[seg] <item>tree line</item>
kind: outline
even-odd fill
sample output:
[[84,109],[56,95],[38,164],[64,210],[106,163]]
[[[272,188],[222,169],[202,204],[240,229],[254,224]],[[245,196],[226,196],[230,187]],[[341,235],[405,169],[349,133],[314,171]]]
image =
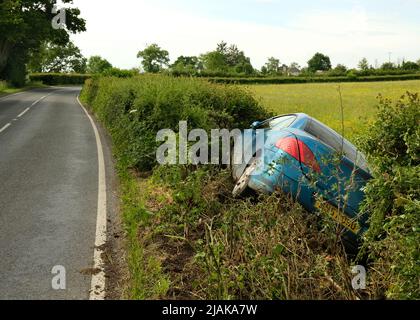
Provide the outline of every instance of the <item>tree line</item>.
[[420,58],[417,62],[407,61],[397,64],[391,62],[387,62],[376,68],[371,65],[365,57],[358,64],[358,69],[351,69],[342,64],[338,64],[333,68],[329,55],[317,52],[308,61],[306,66],[302,67],[296,62],[288,64],[281,63],[279,58],[273,57],[269,57],[264,65],[259,70],[253,67],[249,57],[234,44],[230,45],[222,41],[217,46],[215,50],[206,53],[199,56],[181,56],[176,59],[174,63],[170,64],[169,52],[156,44],[149,45],[143,50],[138,53],[137,57],[142,59],[141,63],[142,67],[145,72],[155,73],[167,71],[174,73],[196,75],[202,73],[211,73],[252,76],[260,75],[265,76],[286,76],[309,75],[320,74],[332,76],[341,76],[350,74],[353,72],[358,72],[358,74],[368,75],[380,73],[383,74],[397,72],[413,72],[420,71]]
[[318,52],[307,62],[307,66],[301,67],[296,61],[287,65],[280,62],[279,58],[269,57],[264,65],[258,70],[253,67],[249,57],[234,44],[230,45],[223,41],[216,45],[216,49],[198,56],[180,56],[171,64],[169,52],[156,44],[152,44],[138,52],[137,56],[141,61],[141,69],[121,70],[112,66],[109,61],[97,55],[86,59],[72,42],[68,42],[66,46],[62,46],[49,43],[44,43],[30,55],[28,66],[29,72],[36,73],[40,72],[105,74],[106,75],[134,74],[142,72],[155,73],[168,72],[175,75],[211,76],[216,75],[221,76],[225,75],[236,76],[311,76],[319,74],[325,76],[350,76],[354,74],[361,76],[410,73],[420,71],[420,62],[404,61],[399,64],[387,62],[376,68],[371,65],[366,58],[361,59],[356,69],[350,69],[341,63],[333,67],[329,56]]
[[104,74],[122,76],[138,73],[142,71],[150,73],[168,72],[174,75],[212,76],[292,76],[321,74],[329,76],[336,76],[351,75],[355,73],[365,75],[407,73],[420,71],[420,62],[407,61],[397,64],[389,62],[375,69],[364,57],[360,62],[357,69],[350,69],[340,63],[333,68],[329,55],[317,52],[302,68],[296,61],[288,64],[281,63],[280,59],[275,57],[269,57],[264,65],[259,69],[254,68],[249,57],[234,44],[228,44],[223,41],[218,44],[214,50],[197,56],[179,56],[174,62],[170,64],[169,52],[156,44],[152,44],[138,52],[137,56],[141,61],[141,69],[123,70],[113,67],[111,63],[101,56],[84,57],[78,47],[70,41],[70,34],[86,31],[86,21],[80,17],[80,10],[72,6],[74,0],[66,0],[60,1],[65,7],[65,19],[63,28],[57,29],[53,28],[51,24],[55,16],[54,9],[57,4],[57,0],[1,0],[0,5],[0,79],[6,80],[15,86],[24,85],[28,73],[77,73]]

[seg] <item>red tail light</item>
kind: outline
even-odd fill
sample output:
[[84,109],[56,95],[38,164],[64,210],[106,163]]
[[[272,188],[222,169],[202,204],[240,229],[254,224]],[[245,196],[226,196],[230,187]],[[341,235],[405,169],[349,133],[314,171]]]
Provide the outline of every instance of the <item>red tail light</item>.
[[278,148],[284,151],[300,162],[311,168],[315,171],[319,173],[321,172],[320,166],[319,166],[313,153],[305,143],[293,137],[287,137],[279,140],[275,145]]

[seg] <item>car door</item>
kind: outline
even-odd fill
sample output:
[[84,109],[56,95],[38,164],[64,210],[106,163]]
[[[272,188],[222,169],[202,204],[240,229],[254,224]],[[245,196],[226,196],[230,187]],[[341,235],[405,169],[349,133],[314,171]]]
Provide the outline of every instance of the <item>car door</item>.
[[370,178],[365,160],[362,154],[358,152],[354,146],[340,135],[315,119],[311,119],[308,123],[304,131],[310,135],[302,138],[308,145],[314,154],[321,168],[321,173],[317,175],[312,174],[308,168],[302,168],[306,173],[329,200],[342,208],[351,207],[353,211],[358,212],[360,203],[364,197],[362,189]]

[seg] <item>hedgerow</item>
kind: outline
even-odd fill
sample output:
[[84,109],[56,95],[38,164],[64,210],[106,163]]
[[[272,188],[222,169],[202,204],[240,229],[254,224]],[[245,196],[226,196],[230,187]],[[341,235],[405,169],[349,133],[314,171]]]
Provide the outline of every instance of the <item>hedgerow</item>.
[[127,79],[121,79],[113,77],[104,77],[88,80],[82,91],[81,97],[105,124],[113,137],[116,151],[118,156],[124,159],[129,167],[134,167],[140,170],[151,170],[155,164],[155,152],[157,147],[156,136],[157,132],[162,129],[171,129],[178,132],[179,121],[187,120],[190,129],[199,128],[207,130],[218,128],[242,128],[247,127],[256,119],[264,119],[269,115],[250,94],[242,89],[230,86],[213,84],[201,79],[177,78],[161,75],[145,75]]
[[363,209],[370,214],[370,228],[365,237],[363,253],[368,253],[372,267],[371,283],[376,285],[377,295],[393,299],[420,299],[419,277],[420,273],[420,252],[419,247],[420,237],[420,101],[418,94],[408,93],[395,103],[381,97],[377,119],[359,141],[360,145],[368,157],[374,177],[365,188],[366,198]]
[[31,82],[41,82],[46,85],[78,85],[83,84],[88,79],[92,76],[88,74],[73,74],[51,73],[36,73],[34,74],[30,74],[29,77]]
[[237,84],[287,84],[310,83],[320,83],[343,82],[366,82],[389,81],[416,80],[420,79],[420,74],[416,73],[417,74],[388,75],[363,76],[359,76],[355,74],[346,76],[338,76],[334,77],[330,76],[321,76],[305,77],[301,76],[295,77],[227,77],[209,77],[209,81],[216,83]]

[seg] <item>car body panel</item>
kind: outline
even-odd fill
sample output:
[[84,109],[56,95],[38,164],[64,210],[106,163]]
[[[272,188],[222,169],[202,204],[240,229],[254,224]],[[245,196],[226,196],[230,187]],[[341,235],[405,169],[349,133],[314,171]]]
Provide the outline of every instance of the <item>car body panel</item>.
[[[319,210],[319,198],[323,199],[327,204],[337,208],[337,214],[334,218],[347,228],[346,236],[352,243],[356,242],[358,238],[367,228],[367,216],[359,216],[360,204],[364,198],[363,188],[371,178],[364,156],[349,142],[343,138],[337,133],[311,117],[302,113],[278,116],[259,123],[259,127],[253,127],[253,129],[264,128],[264,135],[265,139],[262,163],[249,180],[248,187],[262,193],[273,193],[277,188],[290,195],[310,212]],[[300,161],[274,145],[278,140],[287,137],[293,137],[305,143],[313,153],[317,162],[322,172],[317,173]],[[287,127],[278,128],[267,125],[270,121],[275,124],[280,117],[296,117]],[[232,165],[233,177],[239,179],[248,165]],[[324,136],[320,138],[311,134],[306,131],[310,124],[316,125]],[[256,135],[254,133],[252,142],[243,148],[253,147],[255,152]],[[357,228],[352,223],[357,220]]]

